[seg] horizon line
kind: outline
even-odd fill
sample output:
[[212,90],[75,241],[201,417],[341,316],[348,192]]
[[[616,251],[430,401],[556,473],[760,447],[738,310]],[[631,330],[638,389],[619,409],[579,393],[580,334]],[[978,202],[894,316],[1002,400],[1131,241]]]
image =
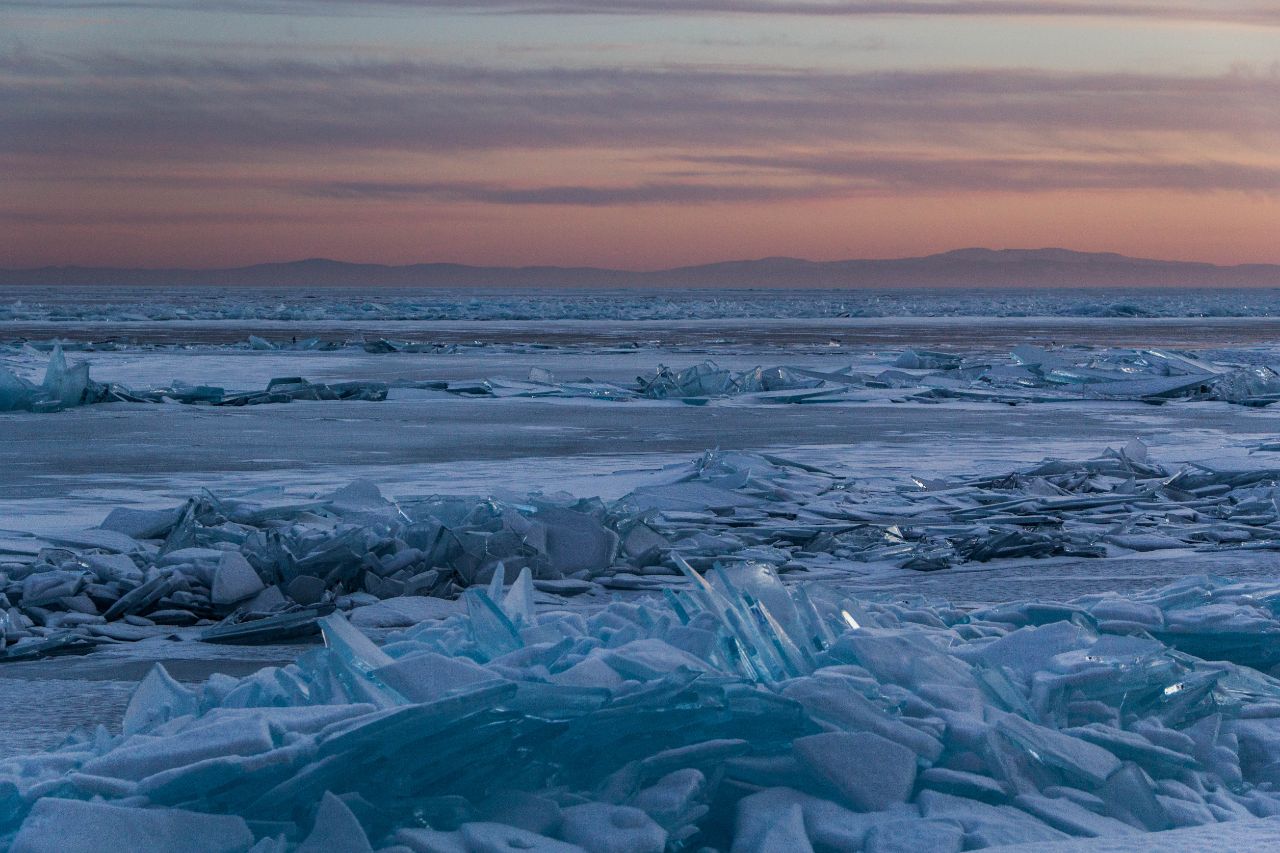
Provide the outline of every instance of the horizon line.
[[1037,254],[1060,253],[1088,257],[1152,263],[1208,267],[1220,270],[1233,270],[1262,267],[1280,267],[1280,260],[1226,264],[1202,260],[1178,260],[1112,252],[1073,249],[1059,246],[990,248],[985,246],[962,246],[951,249],[919,255],[907,255],[892,257],[845,257],[823,260],[786,255],[772,255],[757,257],[733,257],[703,262],[644,268],[615,267],[586,264],[484,264],[445,260],[424,260],[399,263],[353,260],[319,256],[215,266],[121,266],[74,263],[16,267],[0,267],[0,272],[11,274],[62,271],[171,272],[207,273],[232,272],[272,266],[295,266],[312,263],[400,270],[416,267],[453,267],[478,270],[501,270],[506,271],[541,270],[589,271],[640,275],[669,273],[730,264],[756,264],[782,261],[816,265],[851,263],[885,263],[937,259],[969,252],[984,252],[994,255],[1018,253]]

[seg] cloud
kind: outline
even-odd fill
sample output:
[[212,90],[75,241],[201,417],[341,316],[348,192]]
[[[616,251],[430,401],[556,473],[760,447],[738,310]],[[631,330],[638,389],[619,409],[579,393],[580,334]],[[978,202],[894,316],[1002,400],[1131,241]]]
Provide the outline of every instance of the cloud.
[[1014,158],[935,157],[931,156],[903,157],[828,155],[788,156],[750,155],[717,155],[687,158],[690,163],[734,167],[767,173],[782,173],[842,181],[851,190],[886,193],[938,191],[1039,192],[1043,191],[1164,189],[1191,192],[1233,191],[1266,194],[1280,194],[1280,165],[1259,165],[1201,159],[1178,161],[1144,159]]
[[[1092,159],[1077,157],[939,157],[928,152],[893,156],[870,152],[820,155],[720,154],[688,155],[680,159],[690,167],[683,170],[653,169],[653,178],[603,184],[531,184],[505,180],[302,179],[278,177],[168,174],[120,175],[101,178],[71,171],[58,179],[68,183],[101,182],[118,188],[191,191],[224,199],[250,192],[266,192],[277,198],[302,197],[318,203],[306,209],[322,219],[335,215],[324,203],[395,204],[604,207],[762,203],[839,198],[925,196],[965,193],[1032,193],[1074,191],[1170,191],[1186,193],[1236,192],[1262,196],[1280,196],[1280,165],[1262,165],[1205,159],[1165,160],[1119,157],[1103,152]],[[272,215],[251,210],[234,213],[213,211],[129,213],[129,222],[159,222],[189,213],[193,220],[226,221]],[[55,221],[74,221],[80,214],[56,213]]]
[[[722,155],[688,158],[694,163],[742,167],[747,178],[736,177],[730,182],[710,180],[661,181],[598,186],[578,185],[510,186],[495,182],[345,181],[297,182],[293,191],[312,197],[346,201],[399,201],[456,202],[510,206],[536,205],[601,207],[647,205],[693,205],[981,192],[1027,193],[1075,190],[1169,190],[1198,193],[1228,191],[1280,195],[1280,168],[1208,161],[1180,162],[1044,159],[893,157],[776,157],[749,155]],[[777,172],[805,177],[805,182],[776,183]]]
[[171,210],[157,211],[89,210],[78,208],[74,210],[37,210],[0,207],[0,222],[25,226],[88,227],[140,227],[186,225],[261,225],[266,223],[333,222],[336,218],[295,211],[232,210]]
[[237,161],[250,155],[334,157],[345,152],[389,150],[426,153],[587,148],[629,150],[667,148],[681,155],[695,150],[837,146],[1040,147],[1106,137],[1120,143],[1137,134],[1234,141],[1268,151],[1280,129],[1280,70],[1212,76],[1058,72],[1018,69],[841,72],[759,68],[674,67],[509,69],[404,61],[322,62],[247,60],[235,62],[177,57],[141,58],[111,55],[77,58],[0,54],[0,113],[4,118],[4,148],[12,155],[121,163]]
[[418,199],[442,202],[462,202],[509,206],[544,205],[597,207],[643,205],[677,205],[778,201],[842,195],[840,188],[817,184],[802,186],[774,186],[745,183],[650,182],[626,185],[552,185],[533,187],[505,186],[497,183],[462,182],[333,181],[298,184],[297,191],[308,196],[345,200],[375,200]]
[[172,10],[195,12],[311,16],[361,16],[398,11],[445,11],[475,14],[654,16],[691,14],[832,17],[901,16],[954,17],[958,16],[1123,18],[1217,22],[1280,27],[1280,11],[1273,3],[1209,0],[1164,3],[1157,0],[935,0],[210,0],[196,4],[174,0],[0,0],[0,9],[125,10]]

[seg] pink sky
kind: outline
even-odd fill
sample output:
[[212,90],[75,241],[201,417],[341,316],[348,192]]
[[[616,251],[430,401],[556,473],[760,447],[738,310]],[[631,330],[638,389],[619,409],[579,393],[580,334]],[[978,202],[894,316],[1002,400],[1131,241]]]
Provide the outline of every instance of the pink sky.
[[136,7],[58,0],[42,7],[0,1],[0,152],[0,265],[222,266],[319,256],[386,263],[562,264],[654,268],[733,258],[785,255],[822,259],[919,255],[964,246],[1071,248],[1221,263],[1280,262],[1280,15],[1267,4],[1213,0],[1194,4],[905,0],[899,3],[672,0],[660,3],[350,3],[321,0],[205,4],[206,11],[146,0]]

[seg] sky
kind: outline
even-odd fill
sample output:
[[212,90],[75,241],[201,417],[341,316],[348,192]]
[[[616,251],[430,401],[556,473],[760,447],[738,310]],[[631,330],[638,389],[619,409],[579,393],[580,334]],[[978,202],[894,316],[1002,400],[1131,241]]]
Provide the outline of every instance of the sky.
[[88,265],[218,267],[315,257],[394,264],[441,261],[488,265],[583,265],[652,269],[729,259],[787,256],[824,260],[913,256],[968,246],[1072,249],[1223,263],[1280,262],[1280,3],[1271,0],[362,0],[0,0],[0,266]]

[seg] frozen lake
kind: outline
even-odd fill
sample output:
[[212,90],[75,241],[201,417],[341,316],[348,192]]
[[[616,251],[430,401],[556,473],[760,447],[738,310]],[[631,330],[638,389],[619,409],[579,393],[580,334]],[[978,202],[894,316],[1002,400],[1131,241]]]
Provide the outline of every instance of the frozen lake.
[[[806,405],[784,405],[763,395],[737,394],[695,400],[459,394],[455,389],[489,380],[610,383],[627,387],[662,364],[679,370],[708,360],[731,372],[778,365],[825,375],[876,375],[893,370],[906,350],[999,355],[1021,344],[1074,348],[1132,347],[1174,350],[1242,365],[1270,364],[1280,322],[1269,318],[924,317],[667,320],[572,319],[532,320],[100,319],[39,317],[30,312],[0,323],[0,366],[39,382],[53,337],[65,341],[70,362],[89,361],[92,380],[140,389],[181,383],[259,390],[274,378],[296,376],[323,383],[388,383],[386,400],[307,401],[237,407],[113,402],[42,413],[0,411],[0,543],[12,565],[31,560],[40,549],[96,525],[114,508],[164,509],[204,492],[233,497],[276,486],[297,500],[366,479],[391,498],[410,503],[434,494],[508,500],[531,492],[617,500],[709,450],[767,454],[837,473],[870,495],[891,495],[914,481],[989,477],[1033,465],[1047,457],[1080,460],[1139,439],[1171,471],[1188,462],[1243,469],[1279,462],[1272,409],[1209,399],[1175,399],[1158,406],[1132,399],[1083,399],[1006,402],[956,396],[929,399],[875,387]],[[945,599],[968,609],[1016,601],[1062,601],[1109,591],[1127,594],[1208,573],[1248,581],[1274,581],[1274,550],[1211,550],[1173,545],[1155,552],[1111,547],[1104,556],[1008,557],[921,573],[886,561],[844,571],[814,570],[812,584],[832,595]],[[0,718],[4,756],[58,745],[76,728],[103,725],[116,733],[134,687],[158,661],[181,683],[197,685],[218,674],[238,679],[291,661],[309,645],[219,646],[195,640],[196,629],[178,627],[141,642],[102,647],[90,654],[0,664],[0,690],[14,698]],[[654,587],[618,588],[561,603],[587,614],[610,600],[650,600]],[[370,352],[360,343],[383,338],[436,344],[427,351]],[[292,350],[295,338],[342,341],[335,349]],[[251,334],[269,342],[254,348],[245,343]]]

